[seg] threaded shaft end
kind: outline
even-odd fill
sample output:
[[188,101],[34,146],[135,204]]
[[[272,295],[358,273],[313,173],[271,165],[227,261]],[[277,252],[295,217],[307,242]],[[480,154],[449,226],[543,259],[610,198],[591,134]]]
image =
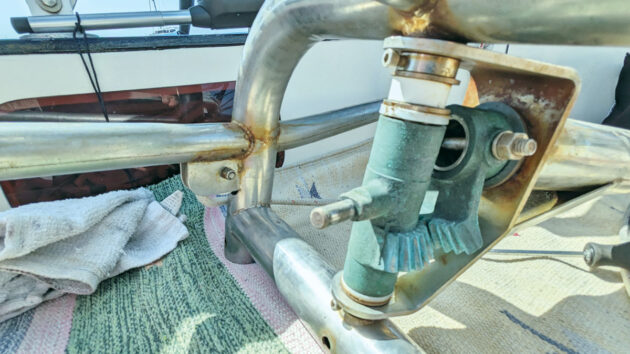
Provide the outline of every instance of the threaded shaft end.
[[516,139],[512,144],[512,153],[522,156],[531,156],[536,152],[537,148],[537,144],[535,140],[531,139]]

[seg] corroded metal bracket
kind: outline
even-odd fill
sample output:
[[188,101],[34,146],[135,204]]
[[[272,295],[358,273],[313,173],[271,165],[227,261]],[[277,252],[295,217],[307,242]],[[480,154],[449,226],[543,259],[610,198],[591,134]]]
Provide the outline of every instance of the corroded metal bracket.
[[[410,272],[399,276],[392,299],[385,305],[378,307],[368,307],[346,299],[336,298],[340,304],[348,304],[343,309],[356,316],[367,319],[378,319],[411,313],[422,307],[502,238],[515,224],[519,214],[534,186],[542,166],[550,153],[550,148],[557,138],[579,91],[580,85],[576,72],[572,69],[519,58],[445,41],[403,37],[388,37],[383,47],[402,50],[415,48],[424,53],[461,59],[460,68],[468,70],[477,87],[480,102],[501,102],[513,108],[523,119],[529,136],[539,142],[536,154],[524,160],[513,175],[499,185],[484,190],[479,207],[479,225],[483,239],[481,249],[471,254],[442,253],[436,250],[435,262],[418,272]],[[337,296],[344,296],[339,273],[333,283],[333,293]]]
[[240,179],[239,174],[241,167],[241,160],[234,160],[212,161],[203,161],[180,164],[181,168],[181,178],[185,186],[194,192],[200,202],[206,206],[211,207],[221,205],[226,203],[228,199],[227,194],[238,189]]

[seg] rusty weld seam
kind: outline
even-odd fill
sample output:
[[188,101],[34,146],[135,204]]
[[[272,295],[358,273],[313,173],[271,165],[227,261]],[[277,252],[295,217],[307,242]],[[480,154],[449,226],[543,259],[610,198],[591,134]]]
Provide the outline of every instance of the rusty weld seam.
[[245,135],[245,139],[249,142],[249,144],[248,148],[240,159],[242,160],[243,159],[249,156],[253,151],[255,146],[255,142],[256,138],[252,132],[244,125],[238,122],[234,121],[230,123],[235,125],[241,129]]

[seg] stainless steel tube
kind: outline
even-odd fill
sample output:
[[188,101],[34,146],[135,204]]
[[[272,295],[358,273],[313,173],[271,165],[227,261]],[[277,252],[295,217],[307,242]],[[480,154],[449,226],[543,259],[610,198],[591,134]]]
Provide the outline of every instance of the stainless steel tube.
[[377,121],[379,114],[379,109],[382,101],[377,101],[342,109],[293,120],[280,122],[280,134],[278,138],[278,150],[287,150],[323,139]]
[[551,149],[549,157],[545,163],[535,186],[539,190],[568,190],[605,184],[615,180],[630,178],[630,130],[596,124],[569,119],[555,144]]
[[[278,140],[279,150],[285,150],[308,144],[374,122],[378,119],[378,111],[382,100],[372,102],[287,121],[280,122],[280,135]],[[19,112],[0,113],[0,122],[106,122],[101,114],[27,111]],[[177,122],[176,117],[156,117],[137,115],[110,114],[109,119],[114,122],[139,121],[153,121],[160,119],[165,122]]]
[[630,45],[630,7],[627,0],[542,0],[532,1],[510,0],[379,0],[400,10],[418,14],[427,21],[414,21],[404,17],[399,20],[406,23],[408,35],[437,37],[438,38],[489,43],[573,44],[588,45]]
[[0,123],[0,179],[4,180],[8,179],[36,177],[74,173],[186,162],[198,159],[218,160],[242,156],[248,151],[250,144],[246,134],[242,129],[231,124],[211,123],[206,124],[122,123],[95,124],[91,123]]
[[451,31],[455,35],[479,42],[559,44],[601,45],[630,45],[630,7],[627,0],[541,0],[533,1],[511,0],[440,0],[436,10],[444,15],[430,18],[435,26]]
[[393,323],[388,320],[372,321],[365,321],[354,319],[348,315],[344,316],[330,307],[334,304],[330,289],[335,270],[327,264],[323,258],[309,245],[299,238],[288,238],[278,242],[274,253],[273,268],[275,280],[279,290],[299,317],[308,323],[311,331],[322,347],[329,349],[336,353],[418,353],[419,351]]
[[[240,126],[229,124],[189,124],[135,123],[106,123],[100,114],[63,113],[57,112],[14,112],[0,115],[0,140],[0,146],[3,152],[0,156],[0,179],[11,179],[144,166],[168,163],[188,162],[198,158],[215,159],[239,157],[249,150],[249,136]],[[281,133],[277,143],[281,150],[293,148],[335,135],[375,121],[378,115],[379,102],[373,102],[285,122],[280,125]],[[130,115],[109,115],[111,122],[121,122],[132,120],[136,122],[156,118]],[[175,118],[164,117],[165,122],[176,122]]]
[[[76,113],[54,112],[28,111],[18,112],[0,113],[0,121],[5,122],[101,122],[106,123],[105,119],[102,113]],[[122,114],[109,114],[108,117],[111,122],[120,122],[135,121],[153,118],[154,122],[156,117],[146,117],[138,115]],[[175,117],[170,119],[165,117],[164,120],[176,121]]]
[[243,125],[251,132],[255,139],[252,153],[244,160],[240,191],[233,201],[237,210],[270,204],[274,166],[277,147],[277,139],[280,133],[278,120],[281,103],[290,77],[299,60],[314,43],[329,38],[347,37],[370,39],[382,39],[393,33],[389,20],[390,8],[376,1],[362,0],[303,0],[299,1],[271,0],[265,2],[253,24],[244,47],[242,60],[236,88],[233,121]]
[[[181,10],[177,11],[156,11],[115,13],[85,14],[80,15],[82,27],[86,30],[109,29],[118,29],[125,28],[161,26],[188,24],[192,22],[191,15],[189,10]],[[27,21],[32,33],[69,32],[74,31],[77,20],[76,15],[60,15],[56,16],[33,16],[19,19]]]
[[298,234],[269,208],[257,207],[244,210],[235,215],[230,213],[226,220],[226,237],[235,237],[246,246],[256,260],[274,279],[281,293],[296,312],[309,326],[311,331],[322,347],[338,353],[413,353],[419,351],[389,320],[377,321],[362,321],[346,316],[331,307],[333,299],[330,290],[332,279],[335,271],[312,247],[299,238]]

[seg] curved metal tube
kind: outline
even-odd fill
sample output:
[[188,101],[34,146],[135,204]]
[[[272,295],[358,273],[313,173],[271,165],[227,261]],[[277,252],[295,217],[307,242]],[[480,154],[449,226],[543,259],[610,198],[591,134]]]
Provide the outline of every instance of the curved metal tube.
[[[430,19],[432,26],[451,33],[456,37],[478,42],[493,43],[569,44],[592,45],[630,45],[630,7],[627,0],[538,0],[533,2],[518,0],[439,0],[430,13]],[[425,0],[418,0],[420,4],[432,2]]]
[[[241,242],[251,253],[255,259],[275,281],[281,293],[300,318],[306,322],[320,345],[329,349],[333,352],[346,353],[414,353],[419,351],[389,320],[371,321],[362,321],[343,315],[337,310],[331,308],[333,298],[330,289],[335,270],[309,245],[302,240],[296,232],[268,207],[257,207],[244,210],[235,215],[229,213],[226,219],[226,238]],[[229,260],[233,257],[247,257],[246,254],[228,254]]]
[[544,165],[539,177],[536,182],[535,189],[542,190],[569,190],[605,184],[618,179],[630,179],[630,130],[569,119],[553,147],[551,148],[550,155]]
[[539,0],[535,1],[505,0],[378,0],[383,3],[410,14],[414,13],[418,15],[415,20],[408,16],[401,16],[399,20],[408,34],[412,36],[426,36],[436,38],[487,43],[575,44],[586,45],[630,45],[630,8],[626,0]]
[[243,50],[243,57],[236,87],[233,121],[245,126],[254,137],[254,147],[251,154],[244,160],[240,191],[233,202],[237,210],[262,205],[269,205],[273,180],[273,173],[279,130],[278,118],[283,96],[292,73],[300,59],[314,43],[329,38],[349,37],[367,39],[382,39],[393,33],[389,20],[389,7],[376,1],[360,0],[307,0],[297,1],[271,0],[264,3],[253,25]]

